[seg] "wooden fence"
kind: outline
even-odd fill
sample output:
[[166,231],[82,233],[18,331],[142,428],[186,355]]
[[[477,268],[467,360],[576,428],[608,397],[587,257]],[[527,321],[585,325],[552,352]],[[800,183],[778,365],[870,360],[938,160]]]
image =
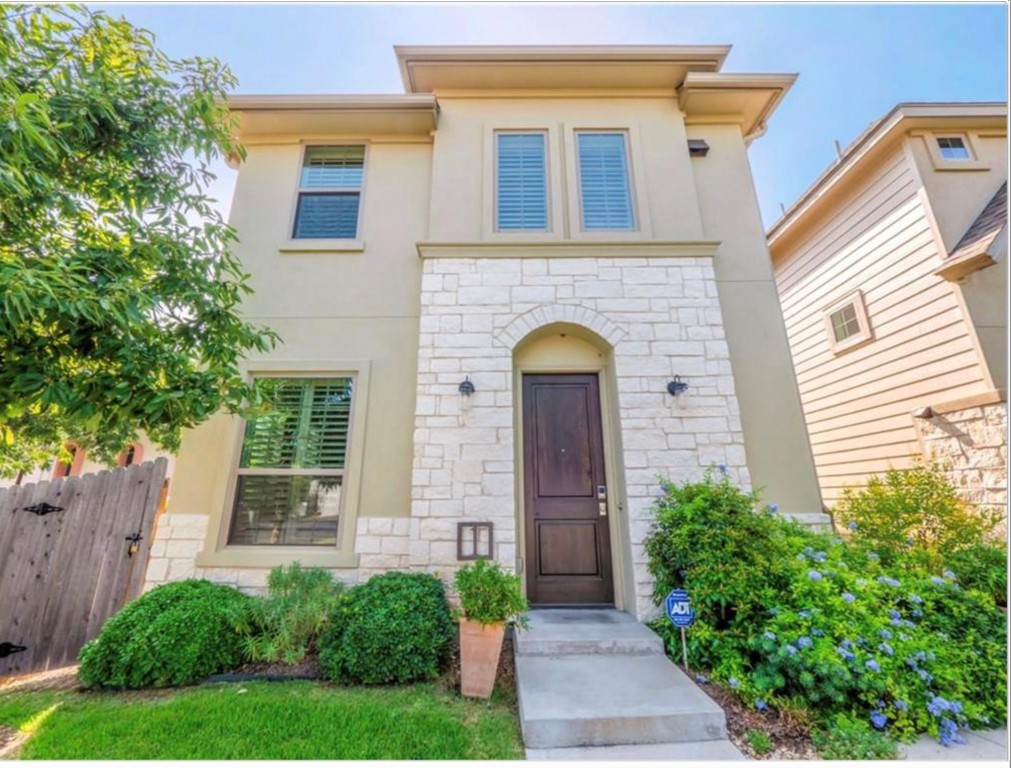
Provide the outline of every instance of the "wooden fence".
[[0,490],[0,678],[51,669],[74,663],[80,647],[98,634],[105,621],[142,590],[153,526],[162,494],[168,460],[162,458],[135,466]]

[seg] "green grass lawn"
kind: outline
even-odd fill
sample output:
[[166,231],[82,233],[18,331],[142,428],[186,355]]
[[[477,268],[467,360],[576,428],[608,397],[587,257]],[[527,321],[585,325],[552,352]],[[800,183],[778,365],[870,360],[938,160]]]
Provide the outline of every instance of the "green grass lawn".
[[259,682],[224,684],[183,689],[126,693],[38,692],[0,695],[0,723],[34,733],[19,754],[22,759],[198,759],[523,759],[523,747],[512,699],[498,691],[490,702],[466,701],[433,684],[385,688],[339,687],[307,681],[277,683]]

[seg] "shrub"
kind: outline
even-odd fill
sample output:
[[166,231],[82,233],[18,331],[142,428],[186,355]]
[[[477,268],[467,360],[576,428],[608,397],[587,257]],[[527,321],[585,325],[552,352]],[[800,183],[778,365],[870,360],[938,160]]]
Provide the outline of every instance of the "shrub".
[[867,724],[841,714],[830,724],[813,732],[812,741],[822,758],[830,760],[893,760],[898,758],[897,744],[882,732],[875,730]]
[[320,663],[325,675],[338,681],[369,684],[405,683],[433,679],[440,673],[456,629],[450,613],[442,582],[430,574],[390,572],[372,577],[368,582],[353,588],[341,596],[320,642]]
[[840,520],[853,533],[854,542],[871,547],[889,562],[895,562],[905,555],[920,561],[927,567],[940,568],[946,557],[959,550],[982,543],[1002,518],[998,512],[974,510],[967,505],[939,464],[920,464],[906,470],[889,469],[883,477],[871,476],[865,488],[857,490],[847,488],[835,510]]
[[240,638],[232,626],[230,617],[252,599],[232,588],[200,580],[188,580],[163,585],[152,590],[131,603],[105,623],[99,636],[84,646],[79,655],[79,678],[84,686],[99,688],[136,688],[186,685],[198,682],[210,675],[238,665],[242,659]]
[[[702,483],[678,488],[667,485],[656,506],[657,522],[646,544],[652,572],[677,577],[657,584],[657,601],[673,586],[685,586],[700,609],[688,638],[693,665],[705,667],[745,699],[804,709],[823,723],[841,714],[884,729],[901,738],[926,731],[949,741],[962,726],[983,727],[1006,720],[1006,620],[985,594],[962,588],[952,572],[932,572],[910,561],[890,566],[875,552],[831,535],[812,532],[754,507],[752,498],[708,474]],[[654,624],[674,656],[680,640],[665,619]]]
[[751,729],[746,732],[745,736],[749,746],[758,755],[765,755],[772,751],[773,745],[771,737],[765,732],[755,729]]
[[458,570],[455,576],[454,584],[459,594],[463,613],[467,619],[486,625],[512,621],[529,608],[528,604],[522,593],[519,577],[505,572],[498,563],[479,558],[473,565],[466,566]]
[[1006,543],[995,544],[980,543],[971,545],[950,554],[945,559],[945,566],[957,575],[958,581],[963,587],[977,590],[989,594],[997,605],[1007,607],[1007,578],[1008,552]]
[[315,648],[316,641],[325,627],[343,589],[343,584],[335,581],[329,572],[322,568],[303,568],[296,562],[291,565],[274,568],[269,574],[266,596],[248,601],[234,618],[234,624],[242,639],[242,646],[246,657],[252,661],[299,663]]

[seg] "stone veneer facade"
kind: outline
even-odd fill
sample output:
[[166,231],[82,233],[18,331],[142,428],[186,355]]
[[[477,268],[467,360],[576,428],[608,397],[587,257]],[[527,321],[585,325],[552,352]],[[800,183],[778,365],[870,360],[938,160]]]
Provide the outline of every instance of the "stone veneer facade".
[[[975,507],[1007,509],[1007,402],[999,402],[936,414],[928,419],[914,419],[925,458],[942,462],[948,466],[948,475],[967,501]],[[1003,536],[1007,536],[1007,523],[1005,519]]]
[[[630,548],[636,605],[624,606],[641,618],[655,613],[643,542],[650,524],[650,508],[658,490],[657,476],[663,474],[674,480],[699,479],[707,466],[725,463],[733,480],[750,487],[740,418],[711,259],[694,257],[596,258],[426,258],[423,266],[409,563],[413,569],[446,573],[456,568],[456,524],[462,520],[494,522],[495,558],[508,568],[518,564],[514,391],[514,349],[531,331],[560,322],[590,329],[612,352],[621,448],[616,452],[623,469],[625,510],[619,514]],[[689,381],[689,390],[675,401],[665,389],[675,373]],[[465,399],[457,388],[468,375],[477,391]]]

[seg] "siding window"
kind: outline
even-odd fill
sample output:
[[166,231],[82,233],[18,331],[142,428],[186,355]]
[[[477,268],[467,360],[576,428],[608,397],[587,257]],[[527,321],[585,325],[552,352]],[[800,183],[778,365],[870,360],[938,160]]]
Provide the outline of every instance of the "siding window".
[[636,227],[632,203],[628,157],[627,135],[623,132],[578,132],[576,136],[582,211],[582,230],[632,230]]
[[947,160],[967,160],[971,159],[968,149],[963,139],[959,137],[938,137],[937,142],[941,157]]
[[824,313],[826,327],[832,351],[837,354],[841,352],[870,340],[872,336],[862,293],[857,291],[826,309]]
[[263,414],[247,421],[241,451],[228,544],[237,545],[336,546],[346,465],[353,386],[352,378],[272,378],[260,380],[271,407]]
[[293,238],[353,239],[357,237],[365,152],[364,146],[318,146],[306,147],[300,178]]
[[504,133],[496,133],[496,230],[503,231],[523,230],[534,231],[546,231],[548,227],[547,192],[546,134],[542,133]]

